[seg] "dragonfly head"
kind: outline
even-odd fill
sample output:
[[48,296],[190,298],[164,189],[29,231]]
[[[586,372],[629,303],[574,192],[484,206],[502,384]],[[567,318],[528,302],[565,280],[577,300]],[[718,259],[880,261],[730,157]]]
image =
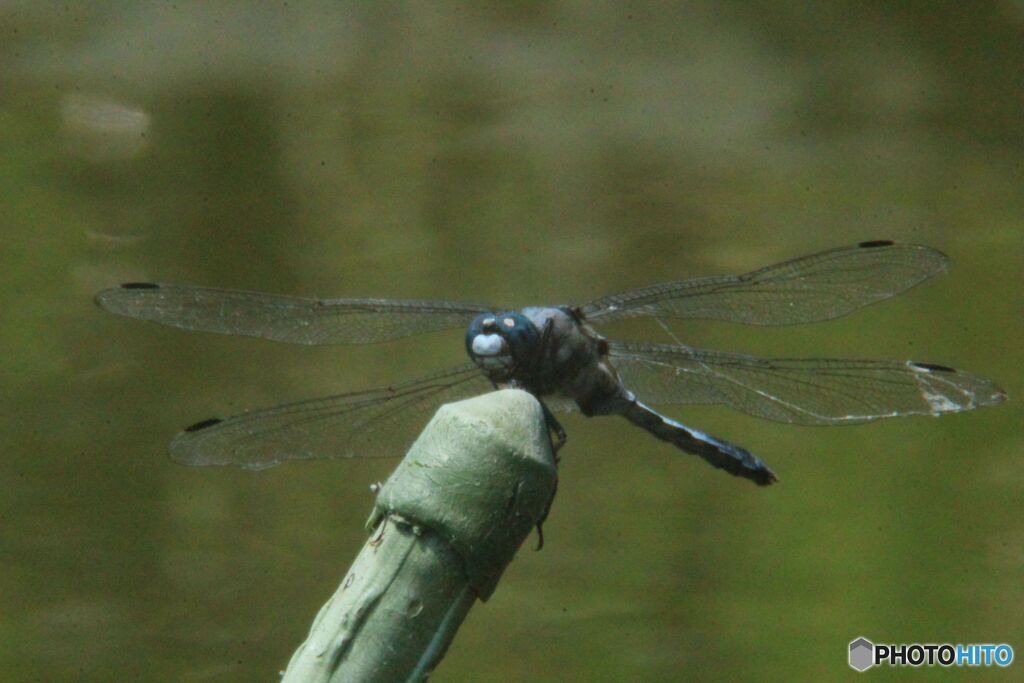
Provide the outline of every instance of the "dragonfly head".
[[517,311],[499,314],[486,313],[479,316],[470,324],[466,334],[466,349],[471,359],[498,381],[502,381],[529,355],[539,342],[541,335],[535,325],[525,316]]

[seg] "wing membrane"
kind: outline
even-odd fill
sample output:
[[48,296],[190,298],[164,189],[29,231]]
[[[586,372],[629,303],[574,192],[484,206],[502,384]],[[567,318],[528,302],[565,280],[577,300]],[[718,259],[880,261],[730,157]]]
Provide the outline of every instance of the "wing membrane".
[[404,449],[425,425],[427,417],[443,403],[493,389],[475,365],[468,364],[391,387],[304,401],[244,413],[221,420],[208,420],[189,427],[175,438],[169,448],[174,460],[191,465],[237,465],[251,469],[267,468],[286,460],[357,457],[386,457],[404,455]]
[[989,379],[940,366],[910,361],[843,360],[837,359],[771,359],[697,349],[679,345],[613,343],[610,353],[624,383],[644,401],[655,403],[722,404],[761,418],[787,423],[833,425],[863,422],[885,417],[909,415],[937,415],[997,404],[1006,398],[1004,392]]
[[710,277],[664,283],[601,298],[582,308],[588,319],[600,323],[636,316],[714,319],[758,325],[781,325],[833,319],[872,303],[889,298],[945,270],[948,260],[942,252],[923,246],[877,241],[828,251],[784,262],[741,275]]
[[340,299],[326,300],[240,291],[155,283],[129,283],[119,287],[105,290],[96,295],[97,305],[112,313],[188,330],[257,337],[306,345],[371,343],[411,336],[423,332],[466,326],[479,313],[492,310],[488,305],[439,301],[371,299]]

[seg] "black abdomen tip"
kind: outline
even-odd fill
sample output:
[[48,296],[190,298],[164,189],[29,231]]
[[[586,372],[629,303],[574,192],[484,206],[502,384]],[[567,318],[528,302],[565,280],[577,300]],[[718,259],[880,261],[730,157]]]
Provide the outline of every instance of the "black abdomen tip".
[[857,246],[861,248],[873,248],[880,247],[891,246],[895,243],[890,240],[872,240],[859,243]]
[[156,283],[148,282],[130,282],[128,283],[124,283],[120,285],[120,288],[125,289],[157,289],[160,287]]
[[189,433],[198,431],[220,423],[224,420],[217,418],[210,418],[191,425],[185,428],[184,431]]
[[757,472],[754,478],[755,483],[759,486],[768,486],[777,483],[779,480],[773,471],[765,466],[763,470]]
[[929,371],[954,373],[957,372],[954,368],[936,364],[921,362],[912,362],[911,364],[916,368]]

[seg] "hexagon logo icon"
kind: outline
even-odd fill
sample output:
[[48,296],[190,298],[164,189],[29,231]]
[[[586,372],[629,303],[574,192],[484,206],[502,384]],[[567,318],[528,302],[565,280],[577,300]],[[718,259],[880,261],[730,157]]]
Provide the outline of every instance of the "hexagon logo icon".
[[873,666],[873,652],[874,646],[872,642],[863,637],[859,637],[849,643],[849,666],[859,672],[862,672]]

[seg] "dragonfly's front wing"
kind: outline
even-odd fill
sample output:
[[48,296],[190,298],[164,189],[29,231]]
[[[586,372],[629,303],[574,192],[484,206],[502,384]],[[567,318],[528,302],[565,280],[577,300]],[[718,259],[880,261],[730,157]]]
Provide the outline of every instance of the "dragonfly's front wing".
[[604,297],[582,307],[583,313],[591,322],[600,323],[637,316],[716,319],[758,325],[781,325],[832,319],[893,296],[922,282],[946,269],[948,261],[944,254],[928,247],[877,240],[790,260],[741,275],[704,277],[663,283]]
[[363,299],[320,299],[162,283],[126,283],[100,292],[95,297],[97,305],[112,313],[188,330],[264,338],[276,341],[309,345],[334,344],[363,344],[407,337],[436,330],[465,327],[476,315],[492,309],[487,305],[446,301]]

